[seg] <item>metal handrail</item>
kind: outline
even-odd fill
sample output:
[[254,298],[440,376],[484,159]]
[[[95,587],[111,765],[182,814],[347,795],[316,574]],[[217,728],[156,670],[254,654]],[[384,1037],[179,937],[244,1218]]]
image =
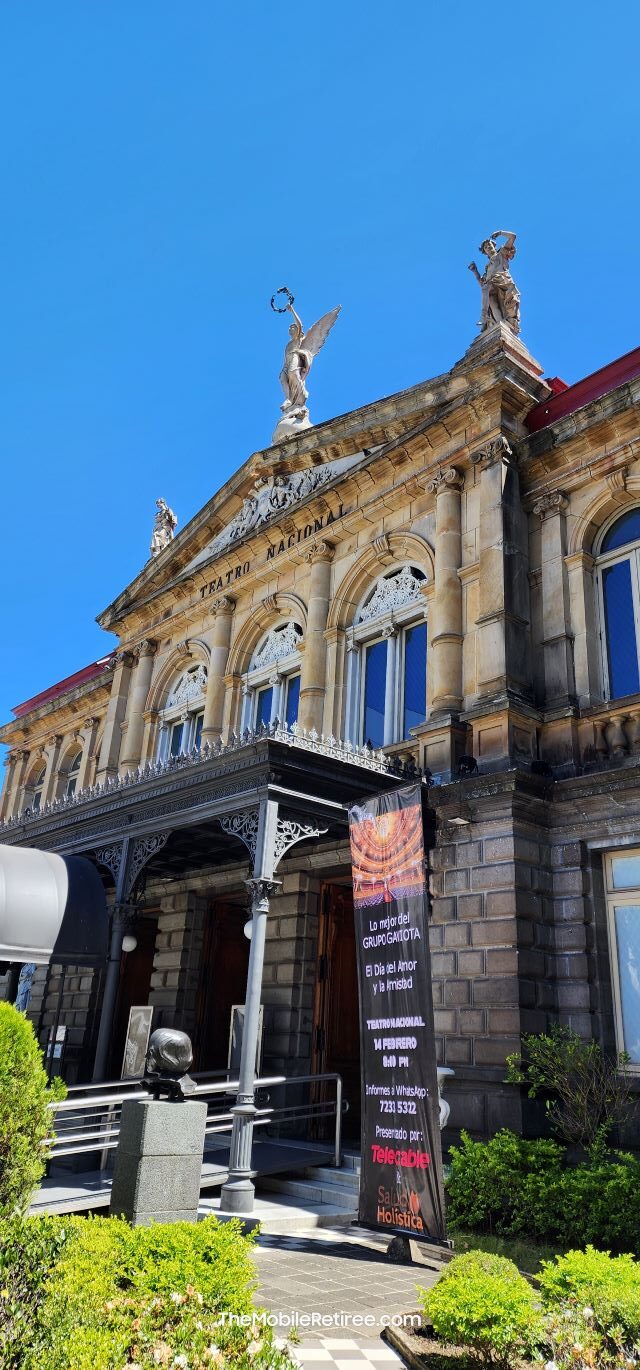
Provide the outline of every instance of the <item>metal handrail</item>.
[[[115,1149],[119,1140],[121,1107],[126,1100],[148,1099],[149,1095],[139,1080],[121,1081],[70,1087],[66,1099],[49,1104],[55,1131],[49,1139],[51,1160],[100,1151],[104,1167],[107,1151]],[[317,1075],[287,1076],[271,1076],[255,1079],[255,1093],[271,1088],[330,1082],[335,1083],[335,1099],[307,1101],[299,1104],[259,1105],[253,1125],[260,1128],[275,1123],[284,1123],[335,1117],[334,1148],[333,1163],[339,1167],[342,1159],[342,1129],[343,1097],[342,1080],[339,1074],[331,1072]],[[196,1083],[195,1095],[203,1098],[208,1104],[205,1137],[230,1131],[234,1116],[228,1103],[221,1109],[215,1109],[216,1100],[237,1094],[238,1079],[212,1079],[214,1072],[192,1077]]]

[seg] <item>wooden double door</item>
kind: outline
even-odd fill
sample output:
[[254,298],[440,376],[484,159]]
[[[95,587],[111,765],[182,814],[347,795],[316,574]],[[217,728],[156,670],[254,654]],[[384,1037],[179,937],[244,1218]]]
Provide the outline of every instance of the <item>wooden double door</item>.
[[217,899],[213,904],[205,931],[200,978],[196,1001],[196,1030],[194,1036],[195,1069],[203,1071],[227,1069],[231,1012],[233,1004],[245,1004],[250,943],[242,931],[249,916],[243,904]]
[[326,884],[321,891],[321,910],[315,995],[312,1069],[315,1073],[336,1072],[342,1076],[344,1096],[349,1106],[344,1118],[344,1137],[350,1141],[359,1141],[361,1106],[359,1013],[353,899],[351,885]]

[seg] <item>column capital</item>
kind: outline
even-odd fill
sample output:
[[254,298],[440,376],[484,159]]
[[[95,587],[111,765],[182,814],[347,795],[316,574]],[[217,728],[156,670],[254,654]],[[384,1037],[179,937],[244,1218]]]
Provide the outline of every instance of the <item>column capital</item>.
[[269,900],[274,897],[281,888],[283,882],[262,878],[249,878],[245,882],[249,895],[252,913],[269,912]]
[[135,657],[133,651],[128,649],[122,649],[116,652],[115,661],[117,667],[128,668],[134,664]]
[[90,716],[84,720],[81,726],[81,731],[91,730],[95,727],[97,727],[100,721],[98,717],[94,716]]
[[487,442],[482,448],[471,454],[471,461],[473,465],[480,465],[481,469],[488,469],[498,462],[503,462],[508,465],[513,465],[517,464],[510,445],[506,437],[501,434]]
[[212,608],[213,612],[217,615],[231,615],[234,611],[236,607],[236,601],[232,596],[226,595],[221,595],[213,601]]
[[548,490],[541,495],[535,502],[532,507],[533,514],[539,517],[543,521],[547,516],[566,513],[569,503],[567,496],[561,490]]
[[158,645],[156,640],[151,638],[146,638],[139,642],[133,649],[133,654],[136,660],[151,657],[155,654]]
[[320,540],[313,543],[303,554],[305,560],[311,565],[317,562],[331,562],[335,554],[335,550],[332,544],[323,540]]
[[440,468],[436,474],[428,483],[427,488],[430,493],[434,493],[436,497],[441,493],[449,489],[460,492],[464,486],[464,474],[458,470],[454,465],[447,468]]

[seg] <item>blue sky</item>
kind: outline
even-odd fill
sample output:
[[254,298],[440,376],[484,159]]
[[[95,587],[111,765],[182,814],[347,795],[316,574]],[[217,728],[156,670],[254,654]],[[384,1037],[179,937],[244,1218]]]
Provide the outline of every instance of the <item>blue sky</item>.
[[278,372],[287,328],[268,308],[272,290],[286,281],[307,324],[338,302],[344,310],[311,378],[311,417],[317,422],[446,370],[463,354],[475,334],[480,292],[466,268],[483,236],[500,227],[518,232],[515,277],[522,294],[523,339],[548,372],[573,380],[640,344],[638,47],[640,12],[629,0],[611,8],[568,0],[553,6],[420,3],[223,3],[219,0],[36,0],[0,6],[0,135],[3,210],[0,234],[0,437],[3,459],[1,720],[12,706],[106,652],[114,642],[93,620],[146,561],[155,498],[165,496],[184,524],[251,452],[267,445],[279,412]]

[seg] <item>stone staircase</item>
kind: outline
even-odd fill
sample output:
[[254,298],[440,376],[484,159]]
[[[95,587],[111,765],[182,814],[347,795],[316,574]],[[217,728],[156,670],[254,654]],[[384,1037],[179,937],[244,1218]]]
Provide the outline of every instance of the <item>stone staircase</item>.
[[256,1214],[260,1219],[264,1233],[290,1232],[321,1227],[346,1227],[357,1220],[360,1156],[354,1153],[345,1155],[342,1166],[338,1168],[323,1165],[307,1167],[286,1177],[278,1176],[260,1176],[256,1182]]

